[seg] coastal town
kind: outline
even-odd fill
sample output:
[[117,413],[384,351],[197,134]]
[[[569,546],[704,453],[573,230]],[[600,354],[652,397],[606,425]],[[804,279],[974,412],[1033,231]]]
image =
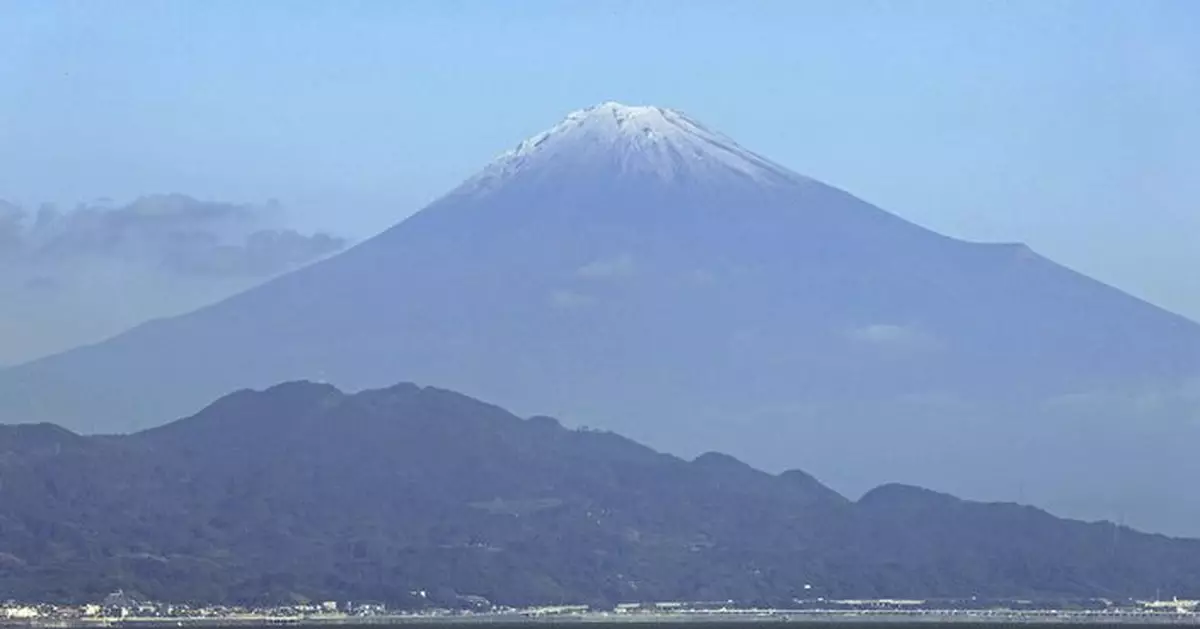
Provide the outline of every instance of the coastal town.
[[492,604],[481,596],[464,596],[457,607],[430,607],[417,610],[390,608],[383,603],[324,601],[265,606],[210,605],[144,601],[118,590],[98,602],[79,605],[9,602],[0,605],[0,624],[8,626],[51,627],[81,627],[121,625],[156,626],[220,626],[336,624],[341,625],[437,622],[507,622],[570,621],[635,622],[771,620],[792,621],[942,621],[1062,623],[1088,622],[1200,624],[1200,601],[1179,599],[1114,601],[1099,599],[1046,603],[1018,600],[917,600],[883,599],[839,600],[794,600],[794,605],[783,607],[744,606],[733,601],[625,603],[606,608],[583,605],[560,605],[519,608]]

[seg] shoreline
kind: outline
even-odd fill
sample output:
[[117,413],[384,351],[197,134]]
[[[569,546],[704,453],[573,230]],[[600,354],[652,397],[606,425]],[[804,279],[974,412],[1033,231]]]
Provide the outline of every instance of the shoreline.
[[739,612],[694,612],[655,614],[589,613],[565,614],[490,613],[433,615],[405,614],[366,616],[318,616],[296,617],[264,616],[192,617],[151,617],[0,620],[0,627],[22,627],[34,629],[90,629],[127,626],[147,629],[225,627],[298,626],[303,627],[340,626],[435,625],[446,626],[484,624],[513,626],[577,624],[652,625],[682,623],[711,624],[715,623],[866,624],[923,625],[943,624],[962,625],[1119,625],[1134,626],[1185,625],[1200,626],[1200,613],[1125,613],[1038,611],[978,611],[954,610],[899,613],[895,612],[763,610]]

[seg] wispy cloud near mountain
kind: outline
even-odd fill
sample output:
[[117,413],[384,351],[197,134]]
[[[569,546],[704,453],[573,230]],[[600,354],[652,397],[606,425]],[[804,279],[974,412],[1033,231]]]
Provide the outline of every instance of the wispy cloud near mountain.
[[0,204],[0,254],[11,267],[15,264],[36,272],[63,265],[109,259],[180,273],[259,276],[278,272],[343,248],[345,241],[324,233],[306,235],[277,227],[283,210],[275,203],[259,206],[202,201],[181,195],[154,195],[140,198],[124,206],[113,207],[105,203],[82,205],[65,213],[47,205],[33,213],[11,203]]
[[[0,293],[6,306],[0,331],[0,363],[11,363],[112,334],[146,319],[192,308],[344,248],[346,240],[326,233],[302,234],[285,226],[286,213],[277,202],[257,205],[204,201],[178,194],[144,196],[122,206],[103,200],[64,211],[48,205],[32,210],[0,200]],[[5,330],[22,330],[20,336]]]

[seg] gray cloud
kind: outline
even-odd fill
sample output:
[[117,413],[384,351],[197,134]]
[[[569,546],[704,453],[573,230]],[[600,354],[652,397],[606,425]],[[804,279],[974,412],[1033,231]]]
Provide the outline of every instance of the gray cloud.
[[1155,421],[1165,421],[1164,427],[1177,428],[1180,421],[1200,427],[1200,373],[1171,383],[1135,387],[1098,389],[1066,393],[1052,397],[1044,401],[1043,408],[1093,425],[1102,417],[1126,418],[1133,422],[1138,428],[1155,429]]
[[628,253],[623,253],[610,257],[597,259],[579,268],[576,273],[580,278],[595,279],[613,279],[635,275],[637,268],[636,263],[632,255]]
[[22,241],[22,225],[24,218],[24,212],[16,205],[0,200],[0,256],[18,248]]
[[264,276],[301,265],[309,261],[341,249],[345,244],[341,239],[325,234],[303,235],[292,229],[279,230],[259,230],[248,235],[243,242],[235,245],[224,244],[210,234],[187,234],[174,238],[174,246],[161,260],[164,267],[182,273],[202,275],[237,275]]
[[171,272],[257,276],[272,275],[344,248],[346,241],[328,234],[303,235],[295,231],[274,228],[283,210],[275,203],[258,206],[202,201],[182,195],[145,196],[119,208],[103,204],[82,205],[66,213],[45,205],[33,214],[10,203],[0,204],[0,253],[24,266],[42,270],[97,259],[115,260]]
[[64,211],[45,205],[33,211],[0,200],[0,364],[15,363],[117,333],[150,318],[186,312],[345,248],[344,239],[325,233],[305,234],[285,227],[285,211],[276,203],[253,205],[202,201],[182,195],[153,195],[122,205],[103,200]]
[[939,348],[941,344],[935,336],[915,326],[884,323],[876,323],[854,328],[849,331],[849,337],[856,341],[880,347],[902,348],[912,350],[927,350]]

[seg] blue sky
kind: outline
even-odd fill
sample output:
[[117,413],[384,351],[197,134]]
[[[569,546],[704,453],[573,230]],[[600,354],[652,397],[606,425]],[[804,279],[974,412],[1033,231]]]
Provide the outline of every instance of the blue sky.
[[620,2],[209,2],[5,2],[0,10],[0,197],[31,206],[47,200],[69,206],[102,197],[124,200],[152,192],[180,192],[215,200],[284,202],[297,226],[363,237],[410,214],[518,141],[553,124],[569,111],[607,100],[677,107],[755,151],[938,231],[970,239],[1023,241],[1058,261],[1200,320],[1200,26],[1200,3],[1143,1],[877,2],[708,2],[699,0]]

